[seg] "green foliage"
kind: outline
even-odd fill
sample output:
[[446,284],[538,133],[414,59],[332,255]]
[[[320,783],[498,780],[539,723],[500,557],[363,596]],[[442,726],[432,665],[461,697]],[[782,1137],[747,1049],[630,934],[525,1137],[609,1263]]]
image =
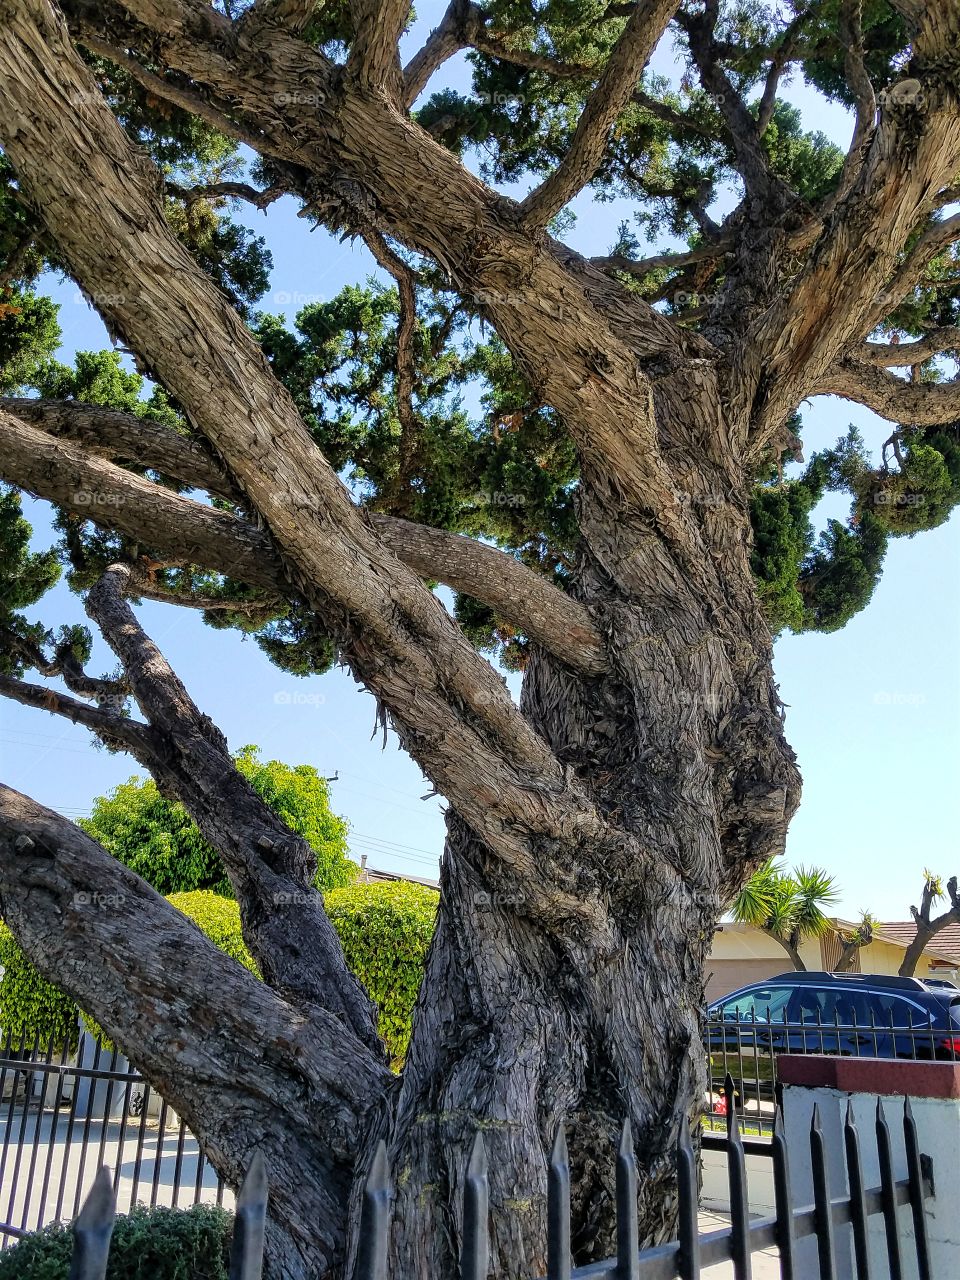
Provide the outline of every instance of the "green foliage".
[[[116,857],[164,895],[205,888],[226,896],[232,892],[218,853],[207,843],[183,806],[164,799],[153,780],[134,776],[104,797],[96,798],[90,818],[80,819],[79,825]],[[290,766],[277,761],[261,761],[255,747],[246,746],[234,757],[238,768],[261,798],[284,823],[306,840],[317,856],[316,886],[322,890],[353,883],[357,866],[347,857],[347,824],[330,810],[327,783],[311,765]]]
[[190,918],[217,947],[253,973],[258,973],[257,968],[243,940],[239,909],[235,901],[209,891],[198,890],[190,892],[170,894],[167,899],[171,905]]
[[54,354],[60,342],[61,333],[57,318],[58,308],[54,302],[27,289],[19,289],[4,293],[0,306],[0,394],[8,396],[20,394],[31,385],[38,369]]
[[[44,978],[26,956],[7,925],[0,921],[0,965],[4,969],[0,981],[0,1029],[16,1043],[23,1039],[29,1046],[37,1036],[44,1044],[50,1038],[61,1045],[66,1039],[76,1043],[78,1035],[76,1006],[72,1000]],[[0,1252],[0,1262],[6,1256]]]
[[348,966],[363,984],[379,1010],[378,1029],[394,1062],[402,1061],[409,1043],[413,1010],[423,975],[426,955],[433,932],[439,894],[428,887],[406,882],[363,884],[335,890],[325,896],[326,909],[343,947]]
[[[379,882],[335,888],[325,894],[325,909],[342,944],[347,964],[379,1008],[378,1027],[394,1063],[402,1061],[409,1043],[413,1011],[434,926],[439,894],[428,887],[406,882]],[[42,977],[5,926],[0,923],[0,962],[6,969],[0,984],[0,1025],[16,1037],[55,1034],[57,1038],[76,1034],[78,1010],[74,1002]],[[169,894],[167,901],[193,921],[218,948],[259,977],[258,970],[243,939],[238,904],[233,900],[206,889]],[[112,1048],[98,1024],[88,1014],[80,1013],[88,1030]]]
[[21,498],[18,492],[0,484],[0,672],[18,677],[23,674],[24,666],[22,655],[10,638],[18,636],[37,644],[45,639],[43,627],[29,623],[20,610],[33,604],[59,580],[61,568],[53,551],[34,553],[29,550],[31,527],[22,515]]
[[[129,1214],[118,1217],[114,1228],[106,1273],[107,1280],[227,1280],[233,1216],[217,1206],[198,1205],[186,1210],[137,1205]],[[55,1225],[27,1235],[0,1254],[0,1280],[68,1280],[73,1244],[72,1229],[66,1225]]]
[[824,909],[834,903],[838,895],[834,879],[821,868],[798,868],[792,872],[785,872],[773,859],[756,871],[742,887],[731,908],[735,920],[759,928],[796,949],[804,939],[822,935],[830,926]]

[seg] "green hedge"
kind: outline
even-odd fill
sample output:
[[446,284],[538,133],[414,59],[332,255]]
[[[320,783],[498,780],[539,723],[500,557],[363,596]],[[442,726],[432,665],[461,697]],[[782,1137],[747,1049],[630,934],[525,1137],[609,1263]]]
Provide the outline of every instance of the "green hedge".
[[[105,1280],[227,1280],[232,1216],[216,1206],[199,1205],[186,1210],[138,1207],[116,1220]],[[0,1280],[68,1280],[72,1247],[72,1235],[69,1226],[56,1225],[26,1236],[15,1245],[0,1253]]]
[[[405,882],[355,884],[325,894],[326,909],[343,946],[348,966],[364,985],[379,1009],[379,1029],[395,1065],[404,1057],[409,1042],[412,1013],[423,974],[425,958],[434,927],[439,894],[430,888]],[[0,924],[0,961],[6,968],[0,983],[0,1026],[32,1039],[35,1034],[63,1036],[76,1022],[77,1010],[72,1001],[44,979],[27,959],[6,927]],[[170,895],[167,901],[192,919],[218,947],[256,974],[256,966],[243,940],[237,903],[205,889]],[[97,1024],[85,1014],[84,1020],[91,1032],[104,1038]]]
[[425,958],[434,929],[439,894],[433,889],[407,882],[360,884],[330,891],[325,897],[326,909],[343,947],[348,966],[363,983],[379,1010],[378,1029],[395,1064],[402,1060],[409,1044],[412,1014],[423,975]]
[[4,967],[0,982],[0,1029],[16,1043],[23,1039],[29,1046],[38,1035],[45,1042],[52,1035],[59,1044],[68,1037],[74,1042],[78,1039],[77,1008],[71,998],[45,979],[27,958],[8,927],[0,921],[0,966]]

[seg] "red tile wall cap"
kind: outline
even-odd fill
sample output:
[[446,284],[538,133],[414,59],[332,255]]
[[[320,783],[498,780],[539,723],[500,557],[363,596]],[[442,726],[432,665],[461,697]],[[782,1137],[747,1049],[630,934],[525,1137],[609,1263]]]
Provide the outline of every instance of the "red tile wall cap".
[[825,1055],[782,1055],[777,1057],[777,1077],[782,1084],[816,1088],[831,1088],[842,1092],[865,1093],[885,1096],[908,1095],[914,1097],[960,1100],[960,1063],[857,1058]]

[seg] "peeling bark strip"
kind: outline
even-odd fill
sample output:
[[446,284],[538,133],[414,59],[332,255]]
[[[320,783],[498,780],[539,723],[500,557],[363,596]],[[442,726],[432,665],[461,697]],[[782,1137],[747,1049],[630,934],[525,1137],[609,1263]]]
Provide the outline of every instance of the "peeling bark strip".
[[[156,546],[155,531],[167,529],[181,545],[187,528],[193,527],[198,542],[191,562],[229,573],[253,585],[268,584],[284,596],[291,590],[279,566],[279,555],[270,537],[244,521],[236,521],[237,557],[224,566],[218,552],[203,552],[201,531],[213,510],[161,490],[154,500],[156,487],[129,489],[130,474],[90,466],[85,455],[154,468],[184,483],[242,504],[243,496],[223,470],[198,443],[157,424],[125,413],[74,401],[0,399],[0,426],[6,446],[0,465],[3,478],[114,529],[112,506],[130,506],[131,535]],[[463,536],[368,511],[364,516],[388,547],[418,575],[440,581],[489,605],[502,617],[580,672],[594,676],[606,669],[602,640],[585,607],[508,554]],[[75,451],[54,450],[15,427],[4,411],[63,441],[75,441],[81,448]],[[220,539],[230,536],[228,520],[215,522]],[[314,499],[304,493],[303,506],[314,505]],[[164,549],[165,558],[173,558],[171,542]]]
[[[166,228],[157,199],[144,195],[143,180],[152,181],[72,47],[62,20],[43,0],[0,8],[10,17],[0,34],[0,74],[5,82],[0,122],[5,148],[85,289],[110,298],[113,324],[148,361],[218,451],[247,497],[268,523],[295,586],[336,635],[353,672],[387,705],[403,744],[501,858],[533,883],[542,870],[531,839],[610,843],[613,836],[587,797],[517,712],[499,678],[472,648],[443,607],[368,528],[335,474],[311,441],[294,404],[234,311]],[[539,907],[554,920],[595,914],[567,883],[544,884]],[[296,509],[305,491],[315,498],[314,510]]]

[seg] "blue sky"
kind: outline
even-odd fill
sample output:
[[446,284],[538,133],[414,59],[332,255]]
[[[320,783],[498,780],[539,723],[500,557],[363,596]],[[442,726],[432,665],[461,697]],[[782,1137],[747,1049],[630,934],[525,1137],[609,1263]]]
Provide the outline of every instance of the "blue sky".
[[[954,799],[960,754],[960,593],[960,519],[947,525],[912,539],[892,540],[880,585],[869,607],[837,635],[783,636],[777,644],[776,667],[782,700],[788,705],[787,730],[804,774],[804,800],[791,828],[786,854],[790,863],[821,864],[835,874],[842,891],[838,911],[851,917],[866,907],[885,920],[908,917],[925,865],[944,873],[959,872]],[[139,616],[202,707],[222,728],[234,749],[252,741],[270,758],[313,764],[326,775],[340,774],[331,791],[335,809],[350,819],[352,856],[367,855],[372,865],[422,875],[435,874],[443,842],[442,800],[421,798],[432,788],[392,738],[382,751],[373,702],[344,671],[299,681],[273,668],[251,640],[205,627],[193,611],[145,603]],[[0,762],[4,781],[71,817],[88,812],[93,799],[137,770],[132,760],[91,748],[90,734],[58,718],[5,702],[0,707]],[[262,214],[242,209],[237,215],[266,238],[275,259],[270,291],[261,306],[292,318],[306,302],[333,297],[341,287],[372,274],[374,264],[362,246],[342,244],[321,231],[310,233],[289,198]],[[805,451],[833,443],[853,421],[876,451],[890,428],[875,415],[829,397],[803,406]],[[69,284],[50,284],[59,302],[65,360],[76,350],[109,346],[102,324]],[[578,222],[568,239],[578,248],[602,254],[612,241],[625,207],[579,199]],[[799,85],[788,94],[804,109],[805,123],[846,144],[850,126],[843,109],[823,102]],[[85,619],[80,602],[61,586],[45,598],[40,615],[48,625]],[[432,3],[406,39],[415,48],[438,17]],[[49,509],[43,503],[27,503],[41,546]],[[115,661],[100,641],[90,669],[107,670]],[[430,86],[462,83],[462,59]],[[666,75],[677,67],[669,48],[658,54],[656,68]]]

